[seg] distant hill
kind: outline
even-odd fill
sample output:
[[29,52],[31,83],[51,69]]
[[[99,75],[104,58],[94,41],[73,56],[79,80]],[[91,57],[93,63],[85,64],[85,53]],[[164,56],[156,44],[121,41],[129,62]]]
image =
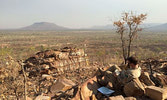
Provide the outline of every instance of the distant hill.
[[[3,30],[43,30],[41,31],[46,30],[60,31],[63,30],[85,30],[83,31],[88,30],[92,31],[96,30],[94,31],[103,30],[115,30],[116,26],[115,28],[112,24],[104,25],[99,26],[101,25],[99,25],[88,28],[73,29],[64,27],[62,26],[57,25],[53,23],[45,22],[37,22],[39,23],[35,23],[29,26],[24,27],[17,29],[0,29]],[[139,26],[139,27],[143,28],[143,31],[158,32],[167,32],[167,23],[163,24],[157,23],[144,23]]]
[[144,29],[156,26],[161,25],[160,23],[144,23],[139,26],[143,28],[144,28]]
[[167,23],[163,24],[155,26],[148,28],[148,31],[161,32],[165,32],[166,31],[167,33]]
[[113,30],[114,28],[115,27],[111,24],[107,24],[109,25],[99,26],[94,26],[89,29],[102,30]]
[[[107,24],[109,25],[99,26],[94,26],[89,29],[103,30],[112,30],[116,28],[117,27],[115,27],[111,24]],[[145,24],[141,24],[140,27],[144,29],[144,30],[149,28],[152,27],[159,25],[161,24],[158,23],[143,23]]]
[[46,22],[37,22],[39,23],[35,23],[29,26],[24,27],[19,29],[20,30],[68,30],[68,28],[56,25],[57,24]]

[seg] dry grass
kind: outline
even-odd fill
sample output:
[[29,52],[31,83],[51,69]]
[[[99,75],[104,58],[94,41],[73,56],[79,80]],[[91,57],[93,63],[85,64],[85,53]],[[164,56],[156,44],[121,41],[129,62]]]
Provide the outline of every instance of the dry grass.
[[[0,55],[10,55],[14,57],[16,59],[25,59],[31,56],[37,52],[42,50],[51,49],[58,49],[67,46],[77,47],[80,48],[84,48],[86,53],[89,55],[91,63],[98,62],[105,63],[103,64],[112,63],[120,63],[122,60],[121,46],[119,36],[117,33],[109,31],[59,31],[61,32],[55,31],[0,31]],[[167,33],[156,33],[142,32],[144,33],[139,33],[138,39],[135,40],[132,44],[132,54],[138,56],[139,59],[144,59],[152,57],[165,57],[167,53],[166,51],[167,49]]]

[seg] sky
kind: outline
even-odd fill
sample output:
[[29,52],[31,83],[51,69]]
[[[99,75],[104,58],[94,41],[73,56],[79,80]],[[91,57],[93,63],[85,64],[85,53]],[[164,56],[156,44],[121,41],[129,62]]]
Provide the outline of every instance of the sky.
[[0,0],[0,29],[18,28],[30,25],[36,22],[49,22],[54,23],[58,25],[70,28],[86,28],[99,25],[103,25],[112,24],[112,23],[120,18],[122,12],[128,12],[132,11],[137,13],[138,14],[142,13],[146,13],[148,14],[147,19],[144,23],[166,23],[167,21],[167,0]]

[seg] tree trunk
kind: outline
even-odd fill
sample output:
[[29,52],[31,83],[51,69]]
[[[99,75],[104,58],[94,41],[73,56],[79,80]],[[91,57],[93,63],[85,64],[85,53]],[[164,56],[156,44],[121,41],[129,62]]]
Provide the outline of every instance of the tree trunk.
[[22,63],[21,61],[22,72],[23,70],[24,82],[24,96],[25,100],[27,100],[26,95],[27,97],[27,88],[26,83],[27,79],[26,81],[26,76],[23,64]]
[[126,64],[126,54],[125,51],[126,53],[125,46],[125,42],[123,38],[123,34],[122,32],[121,36],[122,48],[124,61],[124,64]]

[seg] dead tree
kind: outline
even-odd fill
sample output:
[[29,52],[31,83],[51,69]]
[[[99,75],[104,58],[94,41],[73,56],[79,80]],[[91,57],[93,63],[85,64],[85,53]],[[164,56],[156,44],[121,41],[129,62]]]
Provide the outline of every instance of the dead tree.
[[122,42],[121,48],[122,46],[122,52],[123,52],[122,54],[124,59],[124,63],[126,64],[126,60],[130,55],[131,50],[131,46],[132,42],[137,35],[139,31],[143,31],[141,30],[143,29],[138,26],[141,25],[146,18],[147,16],[147,14],[141,14],[137,15],[132,12],[128,13],[126,12],[122,14],[122,18],[118,21],[116,21],[115,20],[114,25],[116,28],[116,32],[120,34],[121,44]]
[[24,69],[24,65],[23,61],[19,60],[21,61],[18,61],[21,67],[23,73],[24,79],[24,99],[27,100],[27,84],[26,86],[27,82],[27,79],[26,74]]

